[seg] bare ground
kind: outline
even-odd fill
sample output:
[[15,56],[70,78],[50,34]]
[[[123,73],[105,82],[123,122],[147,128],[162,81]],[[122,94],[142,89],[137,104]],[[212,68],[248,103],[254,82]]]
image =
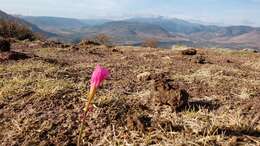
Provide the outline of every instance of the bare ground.
[[[88,90],[90,75],[96,64],[100,64],[110,69],[111,75],[109,79],[105,81],[95,98],[93,109],[88,115],[85,125],[84,138],[84,145],[177,145],[181,146],[190,145],[213,145],[218,146],[231,145],[246,145],[250,146],[260,145],[260,54],[246,51],[232,51],[217,49],[197,49],[197,55],[183,55],[181,51],[160,49],[127,47],[110,47],[90,45],[84,45],[71,47],[67,46],[43,46],[41,42],[18,42],[12,46],[14,51],[24,53],[32,57],[25,59],[7,60],[0,62],[0,145],[75,145],[83,107]],[[182,99],[182,91],[188,92],[188,102],[176,102]]]

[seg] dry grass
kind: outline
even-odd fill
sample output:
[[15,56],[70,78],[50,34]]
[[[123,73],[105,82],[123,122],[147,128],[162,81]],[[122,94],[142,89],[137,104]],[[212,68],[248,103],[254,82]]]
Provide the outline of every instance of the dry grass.
[[[75,145],[79,119],[84,102],[90,76],[92,69],[97,63],[108,67],[111,73],[111,77],[103,85],[99,91],[94,103],[94,110],[89,114],[84,135],[84,144],[95,145],[191,145],[196,146],[203,145],[207,146],[214,145],[243,145],[254,146],[260,144],[260,119],[258,102],[260,97],[260,73],[257,69],[259,54],[230,51],[206,50],[199,49],[197,54],[205,56],[210,63],[200,64],[194,62],[195,56],[184,56],[178,51],[147,48],[122,47],[108,48],[103,46],[81,46],[77,52],[68,48],[38,48],[34,50],[23,48],[26,52],[30,52],[40,57],[17,61],[9,61],[0,64],[0,141],[1,145]],[[150,93],[153,92],[152,82],[145,80],[141,82],[137,80],[137,75],[144,72],[149,72],[153,75],[160,73],[166,74],[169,78],[181,83],[191,96],[188,106],[180,111],[174,111],[170,105],[154,105],[148,102],[148,98],[153,98]]]

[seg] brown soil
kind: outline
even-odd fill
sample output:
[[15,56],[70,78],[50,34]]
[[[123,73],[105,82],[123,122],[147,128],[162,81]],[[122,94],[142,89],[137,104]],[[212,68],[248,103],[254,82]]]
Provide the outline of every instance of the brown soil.
[[260,53],[199,49],[197,49],[196,55],[183,55],[181,51],[148,48],[122,47],[108,47],[97,45],[76,45],[75,49],[71,46],[67,47],[57,46],[42,47],[43,42],[18,42],[13,45],[15,51],[22,52],[26,54],[33,54],[31,58],[16,61],[10,60],[0,63],[0,145],[6,146],[15,145],[75,145],[78,133],[78,127],[82,118],[82,112],[89,86],[90,74],[97,63],[109,68],[111,74],[98,91],[93,104],[93,109],[88,114],[83,135],[84,145],[211,145],[259,145],[260,137],[259,101],[260,97],[260,74],[259,61]]

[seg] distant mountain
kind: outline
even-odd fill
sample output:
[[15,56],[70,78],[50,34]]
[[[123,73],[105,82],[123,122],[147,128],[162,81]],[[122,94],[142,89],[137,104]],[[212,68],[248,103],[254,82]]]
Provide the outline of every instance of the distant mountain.
[[201,31],[205,29],[203,25],[194,23],[190,23],[190,22],[179,19],[173,18],[175,19],[168,19],[161,17],[153,18],[149,18],[149,17],[147,18],[134,18],[126,20],[126,21],[135,22],[139,22],[153,24],[158,25],[165,29],[171,33],[175,33],[188,34]]
[[241,46],[257,49],[259,49],[260,51],[259,47],[260,49],[260,30],[254,30],[246,33],[244,33],[240,35],[229,37],[219,37],[212,40],[212,42],[220,43],[221,44],[233,44],[234,46],[238,45],[236,46]]
[[258,28],[247,26],[230,26],[226,27],[213,25],[206,25],[189,22],[184,20],[176,19],[168,19],[161,17],[157,17],[159,18],[134,18],[126,20],[126,21],[135,22],[139,22],[151,24],[155,24],[160,26],[172,34],[179,34],[183,35],[188,39],[193,42],[192,45],[203,46],[207,43],[210,44],[215,44],[211,46],[217,46],[222,47],[220,46],[228,47],[241,48],[245,47],[258,48],[260,49],[260,45],[258,40],[260,40],[259,32],[260,28]]
[[113,21],[114,20],[106,19],[79,19],[80,22],[88,26],[92,26],[101,25],[105,23]]
[[94,36],[100,34],[106,34],[114,38],[112,39],[118,42],[131,41],[141,41],[146,38],[152,38],[150,37],[156,38],[160,40],[168,40],[173,38],[174,36],[172,35],[167,31],[161,27],[157,25],[144,23],[136,22],[116,21],[112,21],[114,22],[108,22],[104,24],[90,27],[83,28],[81,31],[85,36],[89,37]]
[[68,18],[56,17],[38,16],[37,17],[31,16],[21,16],[19,17],[31,23],[36,25],[42,29],[46,30],[47,31],[51,31],[59,29],[71,29],[80,28],[86,25],[78,19]]
[[126,20],[126,21],[137,22],[147,23],[151,24],[155,24],[160,26],[165,29],[169,32],[174,34],[177,33],[189,35],[191,34],[202,33],[214,33],[215,36],[234,36],[249,32],[253,30],[255,30],[255,28],[247,26],[236,26],[224,27],[213,25],[206,25],[195,23],[190,22],[183,20],[174,18],[172,19],[167,19],[163,17],[159,17],[157,18],[134,18]]
[[66,37],[71,37],[71,35],[80,32],[81,28],[85,27],[89,27],[103,24],[111,21],[112,20],[104,19],[78,19],[70,18],[58,17],[40,16],[20,16],[22,15],[18,16],[18,17],[27,21],[31,23],[36,25],[43,30],[57,33],[61,36]]
[[61,40],[72,41],[93,37],[99,34],[106,34],[112,37],[113,42],[121,44],[139,44],[146,38],[155,38],[159,40],[163,46],[170,46],[174,44],[181,44],[201,47],[205,46],[209,47],[213,46],[222,47],[245,48],[245,47],[258,48],[260,49],[259,41],[259,28],[247,26],[228,26],[228,27],[213,25],[209,25],[201,23],[197,23],[174,18],[155,17],[151,18],[134,18],[117,21],[106,19],[77,19],[53,17],[40,17],[22,16],[22,18],[38,26],[45,31],[50,31],[59,34]]
[[0,10],[0,19],[3,20],[7,20],[16,22],[23,25],[27,27],[33,32],[41,33],[42,34],[48,37],[55,36],[56,36],[56,34],[44,31],[41,29],[36,25],[28,22],[22,19],[15,17],[4,12]]

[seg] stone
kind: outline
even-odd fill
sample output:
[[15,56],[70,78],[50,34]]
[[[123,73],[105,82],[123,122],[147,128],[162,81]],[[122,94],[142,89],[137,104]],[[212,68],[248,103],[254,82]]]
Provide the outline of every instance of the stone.
[[183,50],[182,53],[184,55],[196,55],[197,54],[197,50],[195,49],[185,49],[187,50]]
[[209,63],[205,60],[207,59],[203,56],[199,55],[200,56],[196,56],[195,61],[195,63],[202,64],[204,64]]

